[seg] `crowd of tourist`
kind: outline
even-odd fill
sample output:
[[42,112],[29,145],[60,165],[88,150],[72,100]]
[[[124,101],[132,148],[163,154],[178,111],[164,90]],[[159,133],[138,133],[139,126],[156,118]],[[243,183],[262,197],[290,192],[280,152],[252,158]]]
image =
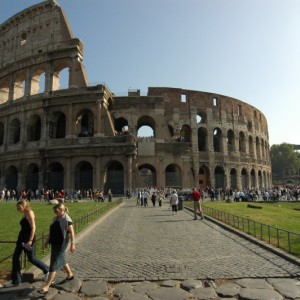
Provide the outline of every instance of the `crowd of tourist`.
[[[210,187],[205,188],[200,188],[199,191],[203,200],[212,201],[223,201],[227,200],[238,201],[298,201],[300,196],[300,186],[274,186],[276,187],[265,189],[266,188],[258,189],[246,189],[240,190],[229,188],[228,189],[222,188],[215,189]],[[24,199],[29,201],[36,200],[48,202],[54,199],[74,200],[73,201],[84,199],[94,200],[95,202],[112,201],[113,193],[111,189],[105,194],[103,190],[94,190],[90,189],[84,190],[75,190],[74,192],[68,193],[63,190],[54,190],[45,188],[41,190],[10,189],[2,188],[0,191],[0,201],[18,201]],[[134,196],[139,199],[147,198],[146,203],[151,200],[152,196],[163,201],[162,197],[167,198],[171,195],[174,188],[167,188],[145,187],[140,189],[136,189],[131,191],[127,190],[125,194],[126,198],[130,198]],[[190,198],[188,194],[191,194],[192,188],[187,188],[185,189],[176,189],[180,197],[180,195],[186,200]],[[146,192],[146,197],[143,196]]]

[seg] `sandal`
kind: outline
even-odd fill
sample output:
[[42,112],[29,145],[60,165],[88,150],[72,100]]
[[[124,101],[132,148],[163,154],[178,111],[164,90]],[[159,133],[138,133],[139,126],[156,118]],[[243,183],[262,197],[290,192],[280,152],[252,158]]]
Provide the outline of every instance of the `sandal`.
[[68,277],[64,279],[61,283],[61,284],[65,283],[74,279],[74,275],[70,276],[72,277]]
[[41,289],[37,291],[39,294],[43,295],[47,295],[48,291],[46,291],[42,289]]

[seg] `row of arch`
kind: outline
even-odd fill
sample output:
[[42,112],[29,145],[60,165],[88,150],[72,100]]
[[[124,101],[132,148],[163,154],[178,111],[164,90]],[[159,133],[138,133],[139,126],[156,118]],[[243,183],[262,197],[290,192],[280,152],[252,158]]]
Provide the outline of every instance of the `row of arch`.
[[[34,113],[26,119],[26,129],[18,117],[8,121],[7,119],[7,125],[5,126],[6,123],[0,120],[0,145],[7,144],[16,144],[23,140],[28,142],[41,140],[43,138],[58,139],[65,138],[67,133],[67,118],[65,113],[61,111],[56,111],[51,113],[47,121],[38,114]],[[93,114],[90,110],[84,109],[79,111],[75,117],[75,126],[73,127],[75,132],[74,134],[80,137],[89,136],[93,136],[94,132],[94,121]],[[46,131],[43,132],[42,128],[44,128],[43,124],[46,124]]]
[[[11,165],[4,171],[1,177],[1,185],[9,189],[15,189],[22,188],[34,190],[45,188],[56,190],[75,190],[102,189],[106,192],[110,189],[116,194],[123,194],[128,187],[125,178],[125,170],[123,164],[118,161],[111,161],[104,167],[104,174],[101,186],[95,182],[95,175],[96,169],[89,161],[79,161],[73,168],[73,172],[69,172],[61,162],[53,162],[43,169],[34,163],[29,164],[25,170],[24,174],[20,173],[17,166]],[[250,171],[245,168],[238,172],[236,168],[231,168],[227,174],[222,166],[216,166],[211,175],[208,166],[201,166],[197,175],[199,179],[199,185],[206,183],[205,187],[213,182],[216,188],[225,188],[230,187],[235,189],[256,188],[263,188],[270,186],[270,175],[265,171],[251,169]],[[144,164],[139,167],[134,179],[134,184],[133,188],[140,188],[148,186],[158,186],[156,168],[149,164]],[[164,172],[165,187],[181,188],[183,172],[179,166],[175,164],[170,164],[165,167]],[[66,176],[67,172],[74,174],[71,183],[66,183]]]
[[[209,143],[211,138],[214,152],[225,152],[225,148],[228,153],[234,152],[247,153],[252,157],[269,159],[268,143],[256,136],[255,141],[250,134],[247,139],[244,132],[240,131],[237,138],[234,131],[229,129],[225,137],[222,130],[216,127],[210,135],[206,128],[200,127],[197,132],[198,146],[198,151],[210,151]],[[76,131],[71,133],[79,137],[86,137],[94,135],[94,113],[88,109],[80,109],[73,118],[74,125],[70,127]],[[19,118],[14,118],[8,122],[7,127],[0,119],[0,145],[5,144],[5,137],[7,144],[16,144],[20,142],[22,138],[24,127]],[[55,138],[53,139],[65,138],[67,131],[67,118],[65,113],[61,111],[51,112],[48,122],[48,129],[45,138]],[[39,141],[42,137],[42,126],[46,120],[43,120],[39,114],[33,114],[26,119],[26,141]],[[180,131],[179,139],[172,139],[176,141],[192,143],[192,131],[189,125],[183,125]],[[125,127],[127,131],[131,131],[128,128],[128,123],[116,118],[114,126],[117,133],[123,133]],[[149,122],[143,122],[144,116],[138,122],[138,127],[149,126]],[[174,137],[173,127],[169,125],[170,135]],[[155,137],[155,129],[152,129],[152,123],[150,126]]]
[[16,72],[13,76],[9,76],[1,79],[0,84],[0,104],[6,103],[10,100],[15,100],[21,98],[25,96],[30,96],[45,92],[46,91],[54,91],[62,89],[68,88],[69,84],[69,67],[65,64],[59,63],[54,66],[51,72],[47,70],[47,65],[42,65],[37,68],[33,70],[23,70]]
[[[205,152],[211,149],[215,152],[223,152],[227,151],[228,153],[237,152],[248,154],[253,158],[264,159],[269,160],[269,145],[263,138],[255,137],[255,138],[251,135],[246,135],[243,131],[235,132],[231,129],[225,131],[218,127],[216,127],[210,131],[205,127],[200,124],[197,130],[197,147],[199,152]],[[174,141],[192,143],[193,136],[191,127],[189,125],[185,124],[181,126],[179,133],[176,134],[174,127],[169,124],[168,127],[170,135]],[[138,120],[137,128],[143,126],[150,127],[154,137],[156,136],[155,122],[154,119],[148,116],[144,116]],[[128,127],[128,121],[123,118],[118,118],[115,123],[117,124],[116,129],[122,131],[122,128]]]
[[[270,173],[264,170],[255,171],[252,167],[251,171],[246,168],[242,168],[240,172],[235,168],[230,169],[226,172],[223,166],[217,166],[211,171],[208,166],[202,165],[199,169],[198,176],[198,186],[205,188],[208,186],[212,186],[216,188],[226,188],[230,187],[234,189],[238,189],[242,190],[250,188],[260,188],[258,189],[269,187],[271,182]],[[166,170],[165,177],[166,187],[182,187],[182,181],[181,183],[182,173],[179,166],[175,165],[170,165]],[[142,174],[145,179],[143,182],[150,186],[157,186],[157,176],[155,167],[146,163],[145,165],[140,166],[140,174]]]

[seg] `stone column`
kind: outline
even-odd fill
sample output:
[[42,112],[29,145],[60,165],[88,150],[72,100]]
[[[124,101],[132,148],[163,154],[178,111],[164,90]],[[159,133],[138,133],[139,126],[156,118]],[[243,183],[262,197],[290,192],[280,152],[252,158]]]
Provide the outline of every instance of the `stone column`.
[[75,127],[73,115],[73,106],[71,102],[68,106],[67,122],[66,127],[66,138],[70,138],[75,137],[74,127]]
[[101,116],[103,108],[104,103],[103,105],[104,100],[103,96],[99,96],[101,97],[96,101],[96,115],[94,127],[94,135],[95,137],[100,136],[102,136],[101,129],[101,123],[102,119]]
[[165,171],[162,169],[158,170],[157,171],[157,187],[160,188],[160,187],[164,188],[165,186]]
[[27,140],[27,129],[28,131],[27,124],[27,119],[25,115],[27,113],[22,109],[20,112],[20,127],[21,125],[20,132],[20,142],[24,144],[26,144]]
[[26,70],[25,86],[24,96],[30,96],[31,94],[31,73],[29,69]]
[[[68,157],[66,160],[66,164],[64,172],[64,191],[70,194],[70,193],[74,187],[74,174],[72,166],[72,157]],[[72,182],[73,180],[73,184]]]
[[95,162],[93,170],[93,182],[94,180],[93,185],[94,189],[99,189],[101,192],[102,187],[100,175],[101,169],[101,161],[100,156],[98,156],[95,158]]
[[215,189],[215,183],[216,185],[215,178],[214,165],[209,168],[210,170],[210,176],[211,188]]
[[132,155],[128,155],[127,158],[127,182],[125,182],[125,185],[128,187],[125,187],[125,191],[127,188],[130,192],[132,189],[132,160],[133,162],[132,157]]
[[8,101],[13,101],[14,97],[14,79],[12,74],[8,77],[10,77],[9,80],[9,92]]
[[9,142],[8,137],[9,139],[8,135],[9,133],[8,126],[9,126],[8,123],[8,119],[6,116],[3,123],[4,127],[4,136],[3,141],[4,151],[7,151],[8,143]]
[[51,63],[47,64],[46,68],[45,77],[45,92],[52,92],[53,88],[53,68],[51,64],[49,64]]
[[237,189],[240,190],[242,189],[242,182],[241,173],[241,169],[239,166],[237,169]]

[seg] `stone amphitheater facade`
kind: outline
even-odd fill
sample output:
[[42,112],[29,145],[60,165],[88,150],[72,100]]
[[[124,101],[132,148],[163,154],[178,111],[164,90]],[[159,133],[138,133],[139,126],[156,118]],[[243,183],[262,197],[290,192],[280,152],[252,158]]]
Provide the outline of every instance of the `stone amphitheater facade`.
[[[83,64],[83,44],[80,39],[74,38],[64,13],[56,0],[47,0],[22,11],[0,24],[0,188],[36,190],[46,188],[71,192],[80,189],[112,189],[113,194],[122,194],[126,191],[148,186],[185,188],[192,187],[237,188],[267,188],[272,184],[267,120],[261,111],[245,102],[222,95],[178,88],[158,87],[149,87],[145,96],[138,90],[129,90],[127,96],[117,96],[104,84],[90,85]],[[154,132],[152,137],[139,137],[137,133],[142,126],[150,126]],[[61,87],[62,74],[67,74],[67,87]]]

